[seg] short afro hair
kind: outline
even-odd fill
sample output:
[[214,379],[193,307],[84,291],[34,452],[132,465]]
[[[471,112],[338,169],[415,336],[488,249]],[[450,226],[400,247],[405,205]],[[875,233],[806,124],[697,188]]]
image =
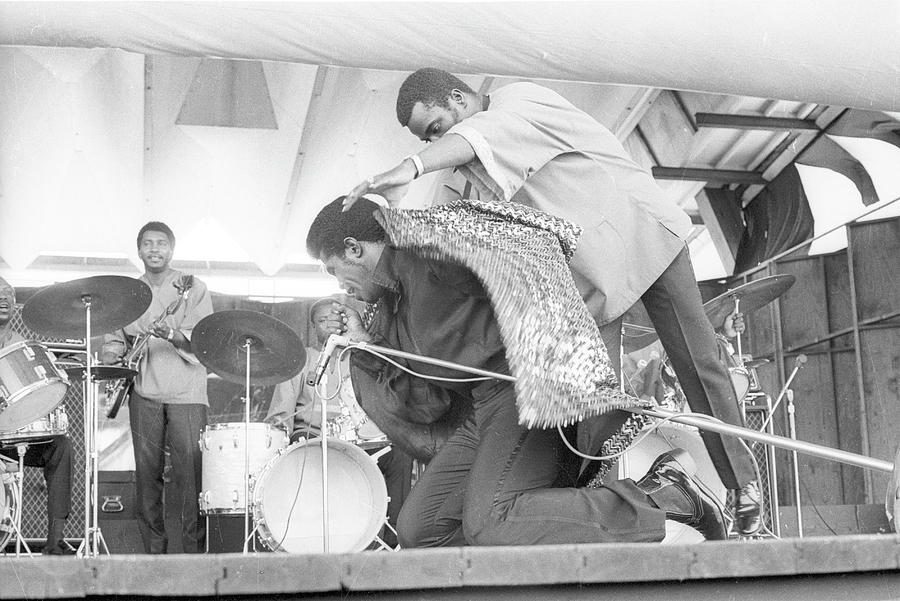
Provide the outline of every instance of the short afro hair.
[[340,196],[323,208],[318,214],[310,227],[306,242],[307,251],[311,257],[318,259],[327,259],[336,255],[343,257],[345,238],[352,237],[360,241],[381,242],[387,240],[387,234],[373,214],[380,208],[377,204],[365,198],[358,199],[347,211],[343,213],[343,201],[346,196]]
[[168,238],[171,246],[175,246],[176,241],[174,233],[169,226],[162,222],[156,221],[151,221],[146,224],[139,230],[136,241],[137,247],[140,248],[142,236],[148,231],[163,232]]
[[397,117],[402,127],[406,127],[409,122],[413,108],[418,102],[422,102],[425,106],[449,106],[447,101],[453,89],[457,89],[466,93],[475,94],[474,90],[457,77],[446,71],[434,68],[421,68],[407,77],[401,86],[398,95],[396,107]]

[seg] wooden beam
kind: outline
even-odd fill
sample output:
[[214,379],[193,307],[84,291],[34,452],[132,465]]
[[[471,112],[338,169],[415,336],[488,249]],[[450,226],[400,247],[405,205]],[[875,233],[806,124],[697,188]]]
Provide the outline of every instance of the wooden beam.
[[629,136],[636,127],[660,94],[661,90],[657,88],[643,88],[636,93],[632,99],[631,105],[628,109],[627,112],[614,127],[614,134],[622,143]]
[[700,112],[695,115],[697,127],[756,130],[777,131],[787,130],[792,131],[819,131],[815,120],[764,116],[738,115]]
[[682,167],[665,167],[657,166],[652,168],[652,174],[654,178],[662,180],[686,180],[703,181],[713,184],[727,185],[736,184],[753,185],[757,184],[765,185],[767,182],[760,173],[752,171],[692,168]]
[[696,197],[698,208],[710,234],[711,239],[725,269],[727,274],[733,274],[735,266],[737,251],[745,228],[739,199],[734,191],[726,189],[710,188],[701,191]]

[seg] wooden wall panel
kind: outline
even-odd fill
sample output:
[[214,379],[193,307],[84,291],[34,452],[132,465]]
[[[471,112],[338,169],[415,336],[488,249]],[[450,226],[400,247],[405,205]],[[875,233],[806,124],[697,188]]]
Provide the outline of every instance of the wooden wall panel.
[[[880,459],[893,460],[900,438],[900,386],[897,381],[900,377],[900,328],[865,330],[860,334],[862,353],[864,392],[866,396],[869,442],[871,455]],[[873,500],[883,499],[888,479],[882,476],[874,478]]]
[[[859,396],[856,381],[855,353],[851,350],[842,352],[832,352],[832,362],[834,390],[836,404],[838,442],[836,447],[849,452],[862,453],[862,446],[860,434]],[[841,465],[844,494],[843,504],[865,504],[865,483],[864,470],[855,466]]]
[[858,317],[862,321],[900,312],[900,232],[900,217],[852,225],[849,229],[848,240],[852,246],[853,266],[857,296]]
[[825,276],[829,323],[829,327],[832,332],[853,326],[851,294],[849,278],[849,270],[846,250],[823,257]]
[[826,336],[829,331],[828,307],[824,266],[822,261],[818,256],[778,263],[778,272],[796,276],[796,283],[780,297],[782,338],[783,349],[793,348]]
[[[839,444],[836,412],[833,395],[833,381],[831,361],[827,354],[810,355],[790,386],[794,393],[797,439],[819,444],[834,448]],[[843,486],[841,468],[837,463],[822,459],[800,455],[801,498],[804,504],[843,504]],[[795,360],[791,358],[785,361],[784,370],[788,375],[794,368]],[[790,498],[793,505],[793,489],[780,490],[780,495]]]

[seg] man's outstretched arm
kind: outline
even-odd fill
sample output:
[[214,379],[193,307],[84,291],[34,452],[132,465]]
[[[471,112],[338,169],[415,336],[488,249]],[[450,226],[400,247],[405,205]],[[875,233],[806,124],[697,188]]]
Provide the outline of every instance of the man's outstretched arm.
[[357,185],[346,197],[343,203],[344,210],[349,209],[363,194],[374,193],[384,196],[393,207],[401,196],[391,193],[409,184],[416,178],[426,173],[459,166],[471,162],[475,157],[475,151],[466,139],[459,135],[448,134],[432,143],[417,155],[421,162],[421,172],[412,159],[408,157],[388,171],[372,176]]

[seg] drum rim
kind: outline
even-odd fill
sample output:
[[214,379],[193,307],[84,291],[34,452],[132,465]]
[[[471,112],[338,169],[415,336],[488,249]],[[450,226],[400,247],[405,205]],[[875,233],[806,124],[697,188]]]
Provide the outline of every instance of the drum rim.
[[[261,541],[273,552],[293,553],[277,543],[269,528],[265,516],[261,515],[262,509],[262,499],[257,498],[264,491],[266,477],[273,465],[283,456],[294,450],[309,445],[313,448],[321,448],[321,438],[314,438],[300,440],[278,450],[275,456],[259,469],[255,478],[251,478],[250,489],[250,506],[254,523]],[[386,522],[388,497],[386,484],[375,461],[362,449],[353,443],[339,439],[331,438],[325,438],[327,445],[350,450],[349,455],[356,455],[364,462],[369,462],[379,472],[381,486],[374,496],[376,499],[381,498],[383,503],[381,514],[383,514],[382,520]],[[363,548],[347,550],[341,552],[356,552],[361,551],[374,540],[380,528],[376,528],[371,538],[365,541]],[[372,480],[366,475],[370,485]]]

